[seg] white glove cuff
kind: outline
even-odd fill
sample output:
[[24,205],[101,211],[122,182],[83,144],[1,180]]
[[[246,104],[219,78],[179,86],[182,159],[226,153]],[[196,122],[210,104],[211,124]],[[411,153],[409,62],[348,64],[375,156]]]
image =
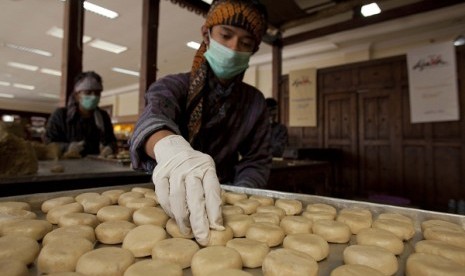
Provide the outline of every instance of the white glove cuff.
[[186,150],[192,150],[192,148],[188,142],[180,135],[169,135],[159,140],[155,145],[153,150],[157,163],[164,163],[179,153]]

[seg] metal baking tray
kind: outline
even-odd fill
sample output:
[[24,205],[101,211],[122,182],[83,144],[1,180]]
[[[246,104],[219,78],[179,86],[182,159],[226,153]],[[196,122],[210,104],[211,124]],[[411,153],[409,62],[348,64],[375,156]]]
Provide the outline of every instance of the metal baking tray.
[[[331,205],[338,209],[358,207],[367,209],[371,211],[375,220],[379,213],[392,212],[408,216],[413,219],[416,233],[411,240],[404,242],[404,251],[401,255],[397,256],[399,264],[399,269],[395,275],[402,276],[405,274],[405,263],[409,255],[414,252],[414,246],[418,240],[423,239],[421,232],[421,222],[425,220],[434,219],[446,220],[461,225],[465,230],[465,216],[396,206],[374,203],[333,198],[320,196],[290,193],[261,189],[257,189],[229,186],[231,185],[222,185],[222,188],[226,191],[271,197],[275,198],[294,199],[301,201],[304,207],[309,204],[318,203],[323,203]],[[40,206],[42,202],[48,199],[61,196],[75,196],[81,193],[88,192],[101,192],[112,189],[121,189],[128,191],[134,187],[148,187],[152,188],[154,184],[149,183],[145,184],[135,184],[94,188],[27,195],[0,198],[0,201],[21,201],[28,202],[37,214],[39,218],[44,218],[44,214],[40,210]],[[319,276],[327,276],[335,268],[343,264],[342,252],[346,247],[356,243],[354,234],[351,239],[347,244],[330,244],[330,252],[327,258],[319,262]],[[260,267],[255,269],[243,269],[254,275],[263,275]],[[30,267],[30,276],[39,275],[34,265]],[[190,269],[184,269],[184,276],[192,276]]]

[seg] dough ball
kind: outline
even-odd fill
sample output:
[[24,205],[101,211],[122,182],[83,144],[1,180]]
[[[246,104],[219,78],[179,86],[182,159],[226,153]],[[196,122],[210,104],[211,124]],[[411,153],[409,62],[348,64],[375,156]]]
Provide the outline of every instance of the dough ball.
[[124,239],[129,232],[137,226],[134,223],[126,221],[107,221],[99,224],[95,229],[95,234],[98,241],[104,244],[118,244],[122,243]]
[[12,259],[0,259],[0,270],[2,273],[2,275],[21,276],[28,276],[29,272],[27,267],[25,264],[18,260]]
[[334,220],[336,216],[335,214],[323,211],[305,211],[300,215],[309,219],[313,222],[320,220]]
[[171,218],[167,221],[166,226],[166,230],[169,235],[174,238],[179,238],[190,239],[194,238],[194,236],[192,232],[186,235],[182,233],[181,232],[176,222],[173,218]]
[[233,239],[234,234],[231,227],[227,226],[225,226],[225,230],[222,231],[210,229],[210,235],[209,240],[206,246],[211,246],[220,245],[224,246],[229,240]]
[[154,200],[149,198],[144,197],[142,198],[137,198],[129,199],[125,202],[125,206],[129,208],[135,209],[139,209],[143,207],[152,207],[156,206],[156,204]]
[[74,238],[70,237],[66,239],[58,239],[51,241],[41,249],[37,261],[37,266],[39,271],[46,274],[57,272],[71,272],[75,271],[76,265],[79,258],[85,253],[93,250],[93,243],[84,238]]
[[225,197],[225,202],[228,204],[234,205],[237,201],[244,199],[247,199],[248,197],[247,195],[243,193],[230,192],[226,192],[222,195]]
[[87,213],[69,213],[60,217],[58,222],[58,226],[60,227],[76,225],[86,225],[90,226],[94,228],[99,224],[99,220],[97,219],[96,215]]
[[436,219],[432,219],[430,220],[422,221],[421,226],[422,231],[425,231],[427,228],[435,226],[441,226],[455,230],[460,231],[465,231],[461,226],[452,222],[441,220]]
[[29,203],[17,201],[3,201],[5,202],[0,202],[0,212],[6,211],[17,210],[22,210],[31,211],[31,207],[30,207]]
[[340,211],[338,216],[337,216],[336,220],[344,223],[349,226],[350,230],[351,230],[352,234],[357,234],[361,230],[366,228],[370,228],[372,224],[372,215],[370,211],[366,209],[358,208],[345,208]]
[[0,260],[5,259],[11,259],[18,260],[27,265],[33,263],[40,250],[39,244],[36,240],[29,237],[23,236],[11,235],[8,235],[0,237]]
[[386,275],[392,275],[396,273],[398,269],[398,264],[396,256],[391,252],[381,247],[368,245],[352,245],[345,248],[343,252],[343,259],[345,264],[356,264],[365,265],[377,270]]
[[127,202],[137,198],[144,198],[144,194],[139,192],[129,191],[131,192],[126,192],[120,195],[118,199],[118,205],[122,206],[126,206]]
[[115,247],[105,247],[101,248],[98,248],[83,254],[78,260],[76,267],[76,271],[85,275],[94,275],[117,276],[121,276],[125,272],[128,267],[134,263],[135,259],[132,253],[128,250],[123,248]]
[[277,199],[275,202],[275,206],[280,208],[284,210],[286,215],[291,216],[289,215],[293,215],[300,214],[302,210],[302,204],[300,201],[293,199]]
[[336,268],[331,272],[330,276],[384,276],[384,274],[379,271],[368,266],[355,264],[345,264],[347,265],[343,265]]
[[192,276],[203,276],[207,274],[218,270],[230,268],[237,269],[242,269],[242,262],[240,254],[234,249],[228,247],[222,246],[212,246],[201,249],[195,253],[192,259],[191,266]]
[[59,197],[46,200],[41,204],[41,209],[43,213],[48,213],[49,210],[55,207],[60,206],[71,203],[75,202],[75,200],[73,197],[69,196],[61,196],[63,197]]
[[347,243],[351,239],[352,233],[349,227],[345,224],[341,222],[332,220],[318,220],[313,222],[312,228],[312,232],[320,236],[328,242],[331,243]]
[[404,221],[395,219],[385,218],[378,218],[373,222],[372,227],[375,228],[383,229],[391,232],[397,236],[399,238],[403,240],[408,240],[412,238],[414,236],[415,232],[414,226],[412,222],[408,221]]
[[251,199],[249,199],[245,198],[247,199],[242,199],[235,202],[234,205],[234,206],[238,206],[242,208],[245,214],[250,214],[255,213],[258,206],[260,206],[260,204],[257,200]]
[[2,235],[17,235],[29,237],[38,241],[42,239],[48,232],[52,231],[53,227],[52,224],[47,221],[43,220],[20,220],[11,223],[3,227]]
[[70,203],[59,206],[57,206],[49,210],[46,216],[47,221],[48,221],[53,224],[58,224],[59,219],[62,215],[70,213],[77,213],[82,212],[84,211],[83,207],[80,203],[76,202],[72,202],[74,203]]
[[75,201],[79,203],[80,203],[85,199],[100,197],[100,194],[96,192],[84,192],[86,193],[82,193],[76,196],[75,197]]
[[47,276],[86,276],[86,275],[76,272],[57,272],[59,273],[55,273],[47,274]]
[[465,265],[465,249],[461,247],[446,243],[446,242],[438,240],[421,240],[415,244],[415,252],[420,253],[424,253],[442,256],[455,262],[461,265]]
[[143,257],[151,255],[151,252],[154,245],[159,241],[167,238],[166,232],[162,227],[154,225],[141,225],[129,231],[125,237],[122,244],[122,248],[127,249],[132,252],[135,257]]
[[250,215],[252,218],[254,222],[266,222],[278,225],[280,224],[280,218],[277,214],[273,213],[257,213]]
[[320,203],[314,203],[316,204],[311,204],[307,205],[305,210],[309,212],[324,212],[328,213],[333,214],[334,218],[336,216],[337,212],[336,208],[328,204]]
[[409,217],[401,214],[395,213],[381,213],[380,215],[379,213],[378,219],[391,219],[406,222],[404,223],[409,223],[413,224],[413,220]]
[[70,237],[80,238],[84,238],[88,240],[92,243],[94,243],[96,239],[93,227],[86,225],[73,225],[71,226],[66,226],[57,228],[46,234],[42,240],[42,246],[48,245],[46,244],[57,239],[66,239]]
[[293,234],[286,236],[283,242],[283,248],[293,249],[307,254],[317,261],[320,261],[326,258],[329,254],[329,246],[326,240],[319,236],[314,234],[305,233],[301,234]]
[[251,199],[253,199],[259,201],[261,206],[273,206],[274,204],[274,199],[271,197],[256,195],[252,195],[248,198]]
[[133,216],[134,210],[125,206],[111,205],[112,206],[107,206],[103,207],[97,212],[97,216],[98,220],[102,222],[111,221],[121,221],[119,220],[131,221]]
[[425,239],[430,240],[438,240],[443,241],[450,244],[465,248],[465,233],[464,231],[456,230],[452,228],[448,228],[443,226],[433,226],[426,228],[424,232],[423,230],[423,235]]
[[162,208],[151,206],[153,207],[143,207],[135,211],[134,212],[132,217],[135,224],[138,225],[150,224],[157,225],[163,227],[165,227],[169,217],[164,211]]
[[192,240],[180,238],[172,238],[158,241],[153,247],[151,253],[152,259],[156,260],[157,259],[171,262],[179,265],[182,269],[190,267],[192,259],[195,253],[200,249],[198,244]]
[[244,214],[244,210],[241,207],[233,205],[224,205],[226,206],[222,206],[222,215],[224,216],[236,214]]
[[147,193],[154,192],[154,189],[153,188],[139,187],[133,187],[130,191],[137,192],[141,193],[145,195]]
[[177,264],[162,260],[159,259],[155,260],[145,260],[139,261],[133,264],[125,271],[124,276],[140,276],[152,275],[175,276],[182,276],[183,272],[182,268]]
[[261,266],[265,257],[269,253],[270,249],[266,243],[246,238],[236,238],[227,242],[226,246],[234,249],[240,254],[242,261],[244,267],[251,268],[256,268]]
[[212,272],[205,276],[254,276],[250,273],[239,269],[223,269],[216,271]]
[[280,219],[280,220],[286,216],[286,215],[285,211],[281,208],[276,206],[261,206],[257,207],[257,213],[273,213],[278,215]]
[[318,275],[318,264],[313,258],[306,254],[292,249],[282,248],[271,251],[266,257],[263,262],[262,266],[263,276],[279,276],[283,275],[290,276],[299,276],[303,275],[310,276],[314,276]]
[[14,218],[29,219],[35,219],[37,218],[37,214],[31,211],[19,209],[13,209],[9,210],[6,210],[0,211],[0,215],[2,218],[6,218],[10,217],[11,218],[16,217]]
[[243,214],[234,214],[236,215],[231,215],[224,217],[224,224],[225,226],[229,226],[232,230],[234,235],[234,237],[243,237],[247,234],[246,233],[249,228],[254,222],[254,220],[250,216]]
[[356,237],[357,244],[364,245],[369,245],[378,246],[386,249],[396,255],[400,255],[404,249],[404,244],[400,238],[391,232],[383,229],[375,228],[367,228],[361,230]]
[[437,255],[422,253],[413,253],[407,258],[406,267],[406,276],[428,275],[435,276],[465,276],[465,271],[464,266],[456,263],[455,262],[441,256]]
[[153,192],[148,192],[144,193],[144,197],[147,198],[151,199],[155,202],[155,206],[159,205],[158,198],[155,192],[156,191],[151,191]]
[[259,241],[264,242],[270,247],[272,247],[282,244],[285,234],[281,227],[270,223],[253,223],[249,228],[246,233],[246,238]]
[[305,233],[312,233],[312,226],[313,224],[311,220],[305,217],[301,216],[285,216],[281,221],[279,225],[284,231],[286,235],[292,234]]
[[118,199],[121,194],[125,193],[125,191],[121,189],[111,189],[113,190],[108,190],[101,193],[101,195],[106,196],[110,198],[112,206],[113,205],[118,203]]
[[100,196],[94,197],[83,198],[81,202],[80,202],[84,209],[84,212],[92,214],[97,214],[98,211],[103,207],[107,206],[112,205],[112,201],[109,196],[102,195],[98,195]]

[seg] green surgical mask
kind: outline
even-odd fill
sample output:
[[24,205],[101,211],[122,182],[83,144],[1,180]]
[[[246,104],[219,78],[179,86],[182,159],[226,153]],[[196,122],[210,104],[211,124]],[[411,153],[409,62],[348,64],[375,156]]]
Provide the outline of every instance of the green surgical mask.
[[216,76],[221,79],[230,79],[241,73],[247,69],[250,57],[252,54],[252,52],[241,52],[235,51],[217,42],[210,37],[210,42],[208,50],[204,54],[205,57]]
[[98,105],[100,97],[95,95],[81,95],[80,105],[84,108],[83,109],[90,111],[90,110],[94,110]]

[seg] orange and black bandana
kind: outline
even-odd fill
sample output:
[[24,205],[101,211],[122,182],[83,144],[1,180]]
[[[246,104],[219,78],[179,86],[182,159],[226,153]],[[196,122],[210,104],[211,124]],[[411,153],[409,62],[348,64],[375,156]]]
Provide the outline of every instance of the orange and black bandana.
[[[207,15],[204,26],[210,29],[216,25],[230,25],[244,29],[253,35],[256,41],[257,49],[266,30],[267,26],[266,14],[258,5],[262,6],[255,0],[218,0],[213,2]],[[195,56],[191,70],[187,101],[188,121],[189,141],[191,144],[200,129],[202,121],[202,113],[203,99],[201,92],[206,84],[208,69],[208,65],[204,55],[207,49],[206,45],[203,41]]]

